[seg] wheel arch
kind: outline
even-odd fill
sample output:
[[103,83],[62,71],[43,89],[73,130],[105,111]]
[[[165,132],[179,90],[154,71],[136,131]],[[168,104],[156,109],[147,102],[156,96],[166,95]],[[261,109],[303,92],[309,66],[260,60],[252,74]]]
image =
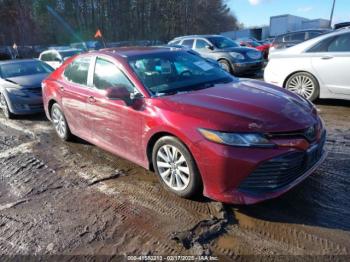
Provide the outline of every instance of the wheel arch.
[[161,131],[154,134],[149,138],[146,148],[146,154],[148,162],[149,168],[152,171],[154,171],[153,163],[152,158],[152,154],[154,146],[159,139],[165,136],[171,136],[176,138],[180,141],[187,147],[186,145],[179,137],[172,133],[167,131]]
[[55,103],[59,103],[54,99],[50,99],[48,103],[48,108],[47,106],[48,110],[48,115],[50,118],[51,120],[51,111],[52,107]]

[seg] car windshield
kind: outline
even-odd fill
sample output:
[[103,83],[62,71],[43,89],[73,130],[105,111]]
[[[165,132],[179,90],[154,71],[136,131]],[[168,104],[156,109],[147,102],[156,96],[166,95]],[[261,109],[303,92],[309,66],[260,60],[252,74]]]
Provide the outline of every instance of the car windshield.
[[64,60],[77,54],[79,54],[82,52],[79,50],[76,50],[72,51],[66,51],[60,52],[61,57],[64,59]]
[[183,92],[197,90],[210,87],[218,83],[227,83],[232,81],[235,79],[218,66],[208,62],[199,56],[183,51],[171,51],[159,53],[134,56],[129,58],[129,64],[147,89],[149,90],[151,94],[157,96],[173,94],[179,92]]
[[48,65],[39,61],[28,61],[26,62],[9,63],[1,65],[0,66],[0,76],[3,78],[8,78],[21,76],[30,75],[40,74],[45,73],[49,73],[53,71],[53,68],[52,68]]
[[239,45],[237,43],[230,39],[225,37],[209,37],[208,39],[216,48],[221,49],[229,48],[234,47],[239,47]]

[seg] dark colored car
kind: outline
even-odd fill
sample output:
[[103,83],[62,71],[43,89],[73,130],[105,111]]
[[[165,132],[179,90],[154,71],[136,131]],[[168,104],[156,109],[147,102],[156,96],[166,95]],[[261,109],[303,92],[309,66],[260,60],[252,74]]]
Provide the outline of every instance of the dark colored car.
[[254,48],[263,53],[264,60],[268,58],[269,51],[271,44],[267,43],[262,43],[251,40],[237,40],[240,44],[242,46],[253,48]]
[[286,90],[255,80],[239,80],[198,56],[182,50],[167,48],[126,48],[82,54],[68,60],[62,66],[43,81],[43,97],[46,114],[53,124],[59,137],[64,140],[71,138],[71,133],[104,149],[136,163],[148,169],[154,169],[161,181],[167,189],[183,197],[190,197],[202,192],[210,198],[224,202],[249,204],[276,197],[298,184],[314,171],[327,156],[323,149],[326,132],[317,111],[310,102]]
[[104,47],[102,43],[99,41],[87,41],[83,42],[71,43],[70,46],[72,48],[83,50],[83,51],[98,50]]
[[305,30],[292,32],[277,36],[274,40],[270,49],[270,51],[274,51],[275,50],[288,48],[305,41],[316,37],[322,34],[324,34],[330,32],[330,30],[328,29],[318,30],[315,29],[311,30]]
[[0,106],[6,118],[11,118],[15,115],[23,115],[43,112],[43,106],[41,84],[42,80],[50,73],[54,70],[51,67],[41,61],[35,60],[11,60],[0,62]]
[[168,43],[185,46],[193,49],[199,53],[205,58],[210,58],[218,61],[222,68],[235,75],[254,74],[260,72],[263,66],[263,62],[262,53],[254,49],[250,48],[242,47],[232,40],[224,36],[210,35],[199,35],[195,36],[187,36],[176,38]]
[[344,28],[349,28],[350,26],[350,22],[341,22],[343,23],[338,23],[334,25],[334,29],[336,30]]
[[5,46],[0,46],[0,61],[5,60],[15,59],[15,55],[13,49],[11,47]]

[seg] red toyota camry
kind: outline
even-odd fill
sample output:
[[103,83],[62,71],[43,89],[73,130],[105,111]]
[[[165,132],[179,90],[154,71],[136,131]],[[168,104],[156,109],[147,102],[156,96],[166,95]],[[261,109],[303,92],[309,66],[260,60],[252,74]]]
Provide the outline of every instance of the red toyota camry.
[[124,48],[87,53],[76,56],[68,60],[43,82],[43,97],[47,116],[52,122],[60,138],[67,141],[73,135],[80,137],[100,147],[149,169],[153,169],[167,189],[182,197],[190,197],[202,193],[208,197],[222,202],[246,204],[254,203],[279,196],[302,181],[316,169],[327,156],[323,149],[326,133],[322,121],[313,105],[305,99],[283,89],[256,80],[239,80],[231,76],[214,64],[194,54],[183,50],[161,47],[149,47],[147,48]]

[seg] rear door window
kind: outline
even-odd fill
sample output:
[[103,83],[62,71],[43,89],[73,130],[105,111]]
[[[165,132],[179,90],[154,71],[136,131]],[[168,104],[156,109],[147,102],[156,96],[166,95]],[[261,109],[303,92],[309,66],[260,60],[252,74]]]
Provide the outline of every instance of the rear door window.
[[201,39],[198,39],[196,40],[195,49],[204,49],[207,48],[205,47],[209,45],[207,42]]
[[342,35],[341,35],[337,37],[332,41],[328,47],[328,52],[350,52],[350,33]]
[[312,53],[319,52],[350,52],[350,33],[342,35],[328,38],[323,40],[307,51]]
[[185,39],[187,40],[183,40],[182,45],[192,49],[194,40],[192,39]]
[[68,81],[82,85],[87,85],[88,75],[89,70],[92,58],[90,57],[82,57],[75,60],[69,65],[67,67],[65,70],[64,75],[65,77]]

